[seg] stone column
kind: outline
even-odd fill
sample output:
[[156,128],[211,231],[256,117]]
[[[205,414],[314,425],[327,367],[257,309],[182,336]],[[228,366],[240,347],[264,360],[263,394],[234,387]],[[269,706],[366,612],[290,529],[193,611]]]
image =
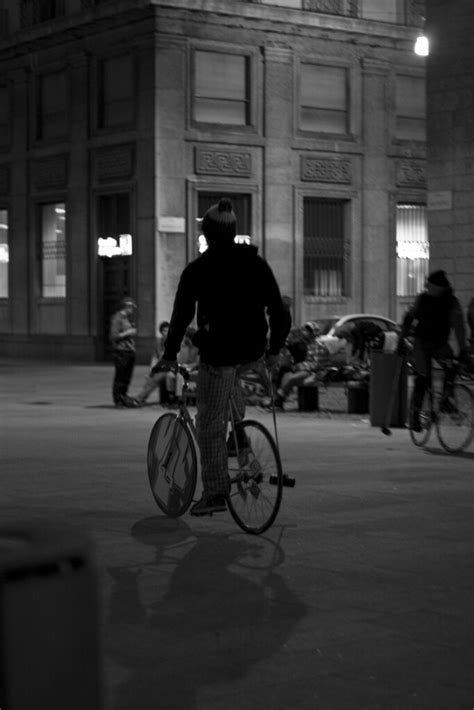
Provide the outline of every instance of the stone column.
[[155,93],[154,97],[155,115],[155,206],[157,223],[155,236],[156,302],[155,306],[156,322],[169,319],[180,274],[186,263],[186,234],[158,232],[158,217],[163,216],[185,217],[185,147],[183,138],[186,128],[186,45],[184,39],[168,35],[158,38],[155,47]]
[[[70,144],[68,174],[68,195],[66,220],[67,230],[67,319],[68,335],[90,335],[89,315],[91,311],[90,300],[95,289],[91,292],[90,252],[96,246],[89,243],[88,166],[88,152],[87,148],[88,134],[88,56],[83,52],[70,58],[70,79],[72,86],[72,102],[70,108]],[[97,308],[94,302],[91,308]]]
[[390,190],[390,174],[387,157],[387,118],[385,89],[389,67],[386,62],[373,59],[363,59],[363,129],[364,155],[362,171],[362,214],[360,268],[361,298],[360,308],[364,312],[372,312],[388,315],[390,299],[389,256],[389,202],[387,196]]
[[264,103],[265,119],[264,130],[265,140],[263,174],[263,253],[271,266],[279,283],[282,293],[294,297],[293,230],[293,189],[292,158],[290,142],[293,129],[293,55],[291,49],[267,46],[264,49]]
[[9,276],[10,328],[12,335],[29,333],[30,328],[30,304],[36,295],[33,291],[36,283],[35,274],[36,254],[29,249],[29,218],[27,155],[30,127],[28,117],[30,82],[31,75],[25,68],[14,71],[11,75],[13,86],[13,109],[11,162],[9,174],[10,198],[10,220],[9,229],[10,251]]

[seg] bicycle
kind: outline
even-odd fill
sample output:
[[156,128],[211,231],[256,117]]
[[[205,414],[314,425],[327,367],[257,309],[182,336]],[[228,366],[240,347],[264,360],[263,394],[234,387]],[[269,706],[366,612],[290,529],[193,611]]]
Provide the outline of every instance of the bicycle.
[[474,396],[466,384],[459,382],[460,372],[459,362],[455,362],[456,375],[451,392],[447,394],[435,389],[433,368],[431,368],[430,383],[424,395],[422,406],[419,413],[421,431],[416,431],[412,428],[413,424],[414,404],[414,391],[411,395],[409,407],[409,430],[411,439],[416,446],[425,446],[434,425],[438,439],[442,447],[449,453],[459,453],[466,449],[470,444],[474,434]]
[[[279,450],[275,415],[274,411],[275,440],[264,425],[252,419],[239,420],[236,404],[232,395],[229,399],[230,425],[236,455],[229,456],[229,486],[226,496],[227,507],[236,523],[246,532],[252,534],[261,534],[271,526],[277,516],[282,499],[283,473]],[[168,412],[160,416],[155,423],[150,434],[147,453],[147,464],[150,487],[158,507],[169,517],[179,517],[185,513],[193,501],[197,483],[198,462],[196,428],[187,406],[187,397],[189,390],[189,375],[186,369],[178,366],[178,372],[183,376],[184,382],[176,413]],[[244,433],[249,447],[240,448],[238,438],[244,439]]]

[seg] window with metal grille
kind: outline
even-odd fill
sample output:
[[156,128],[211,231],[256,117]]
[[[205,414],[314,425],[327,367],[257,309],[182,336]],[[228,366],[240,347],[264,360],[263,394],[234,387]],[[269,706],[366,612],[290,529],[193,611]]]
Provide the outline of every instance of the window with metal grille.
[[9,294],[9,243],[8,220],[8,211],[5,209],[0,209],[0,298],[8,298]]
[[69,110],[69,90],[67,72],[63,70],[54,73],[42,75],[39,79],[38,114],[37,121],[37,138],[44,140],[58,138],[66,136],[68,132]]
[[246,125],[250,124],[249,95],[249,58],[243,55],[199,50],[194,53],[194,80],[193,117],[196,122],[235,125]]
[[304,218],[303,257],[304,287],[304,294],[310,296],[341,296],[346,295],[345,256],[345,213],[347,201],[334,199],[306,197],[303,202]]
[[425,279],[428,273],[429,263],[429,247],[426,206],[418,204],[397,204],[396,229],[397,255],[397,296],[413,296],[423,290]]
[[64,203],[55,203],[41,205],[41,274],[42,278],[41,289],[42,296],[46,298],[65,298],[66,294],[66,208]]
[[220,198],[227,198],[231,200],[237,220],[237,229],[236,242],[240,242],[251,243],[251,196],[247,194],[200,192],[198,196],[198,213],[196,235],[196,240],[199,252],[203,251],[207,248],[207,244],[201,230],[201,221],[206,211],[213,205],[219,202]]
[[301,63],[300,105],[300,129],[306,131],[341,134],[347,133],[348,121],[348,105],[347,72],[345,68],[309,63]]
[[108,58],[102,61],[100,66],[99,87],[99,127],[104,128],[133,124],[135,115],[134,63],[130,54]]
[[396,123],[395,127],[396,137],[403,140],[413,140],[426,141],[426,83],[424,78],[404,75],[398,75],[396,78]]

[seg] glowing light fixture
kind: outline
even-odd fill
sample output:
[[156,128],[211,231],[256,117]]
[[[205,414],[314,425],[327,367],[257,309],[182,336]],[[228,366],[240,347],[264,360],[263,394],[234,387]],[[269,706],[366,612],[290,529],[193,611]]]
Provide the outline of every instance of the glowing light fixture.
[[425,34],[421,33],[417,37],[414,48],[415,53],[420,56],[429,56],[429,41]]

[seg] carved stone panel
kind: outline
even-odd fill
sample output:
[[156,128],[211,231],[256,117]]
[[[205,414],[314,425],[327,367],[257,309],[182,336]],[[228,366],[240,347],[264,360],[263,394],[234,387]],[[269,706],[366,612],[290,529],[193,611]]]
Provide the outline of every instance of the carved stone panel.
[[251,165],[251,153],[246,151],[217,150],[196,147],[195,152],[195,170],[196,174],[244,177],[250,177],[252,168]]
[[347,0],[303,0],[303,9],[305,10],[324,13],[342,15],[347,15]]
[[134,148],[133,144],[126,144],[98,149],[95,154],[95,178],[99,181],[105,181],[130,177],[134,171]]
[[423,162],[411,160],[399,160],[396,164],[396,185],[399,187],[411,187],[424,189],[426,186],[426,167]]
[[68,178],[68,160],[66,155],[59,155],[35,160],[32,165],[32,181],[33,187],[37,190],[64,188],[67,186]]
[[9,184],[10,174],[8,165],[0,165],[0,194],[3,195],[7,194],[9,191]]
[[316,158],[308,156],[301,156],[301,180],[306,181],[330,183],[343,184],[352,184],[352,163],[350,159],[338,158]]

